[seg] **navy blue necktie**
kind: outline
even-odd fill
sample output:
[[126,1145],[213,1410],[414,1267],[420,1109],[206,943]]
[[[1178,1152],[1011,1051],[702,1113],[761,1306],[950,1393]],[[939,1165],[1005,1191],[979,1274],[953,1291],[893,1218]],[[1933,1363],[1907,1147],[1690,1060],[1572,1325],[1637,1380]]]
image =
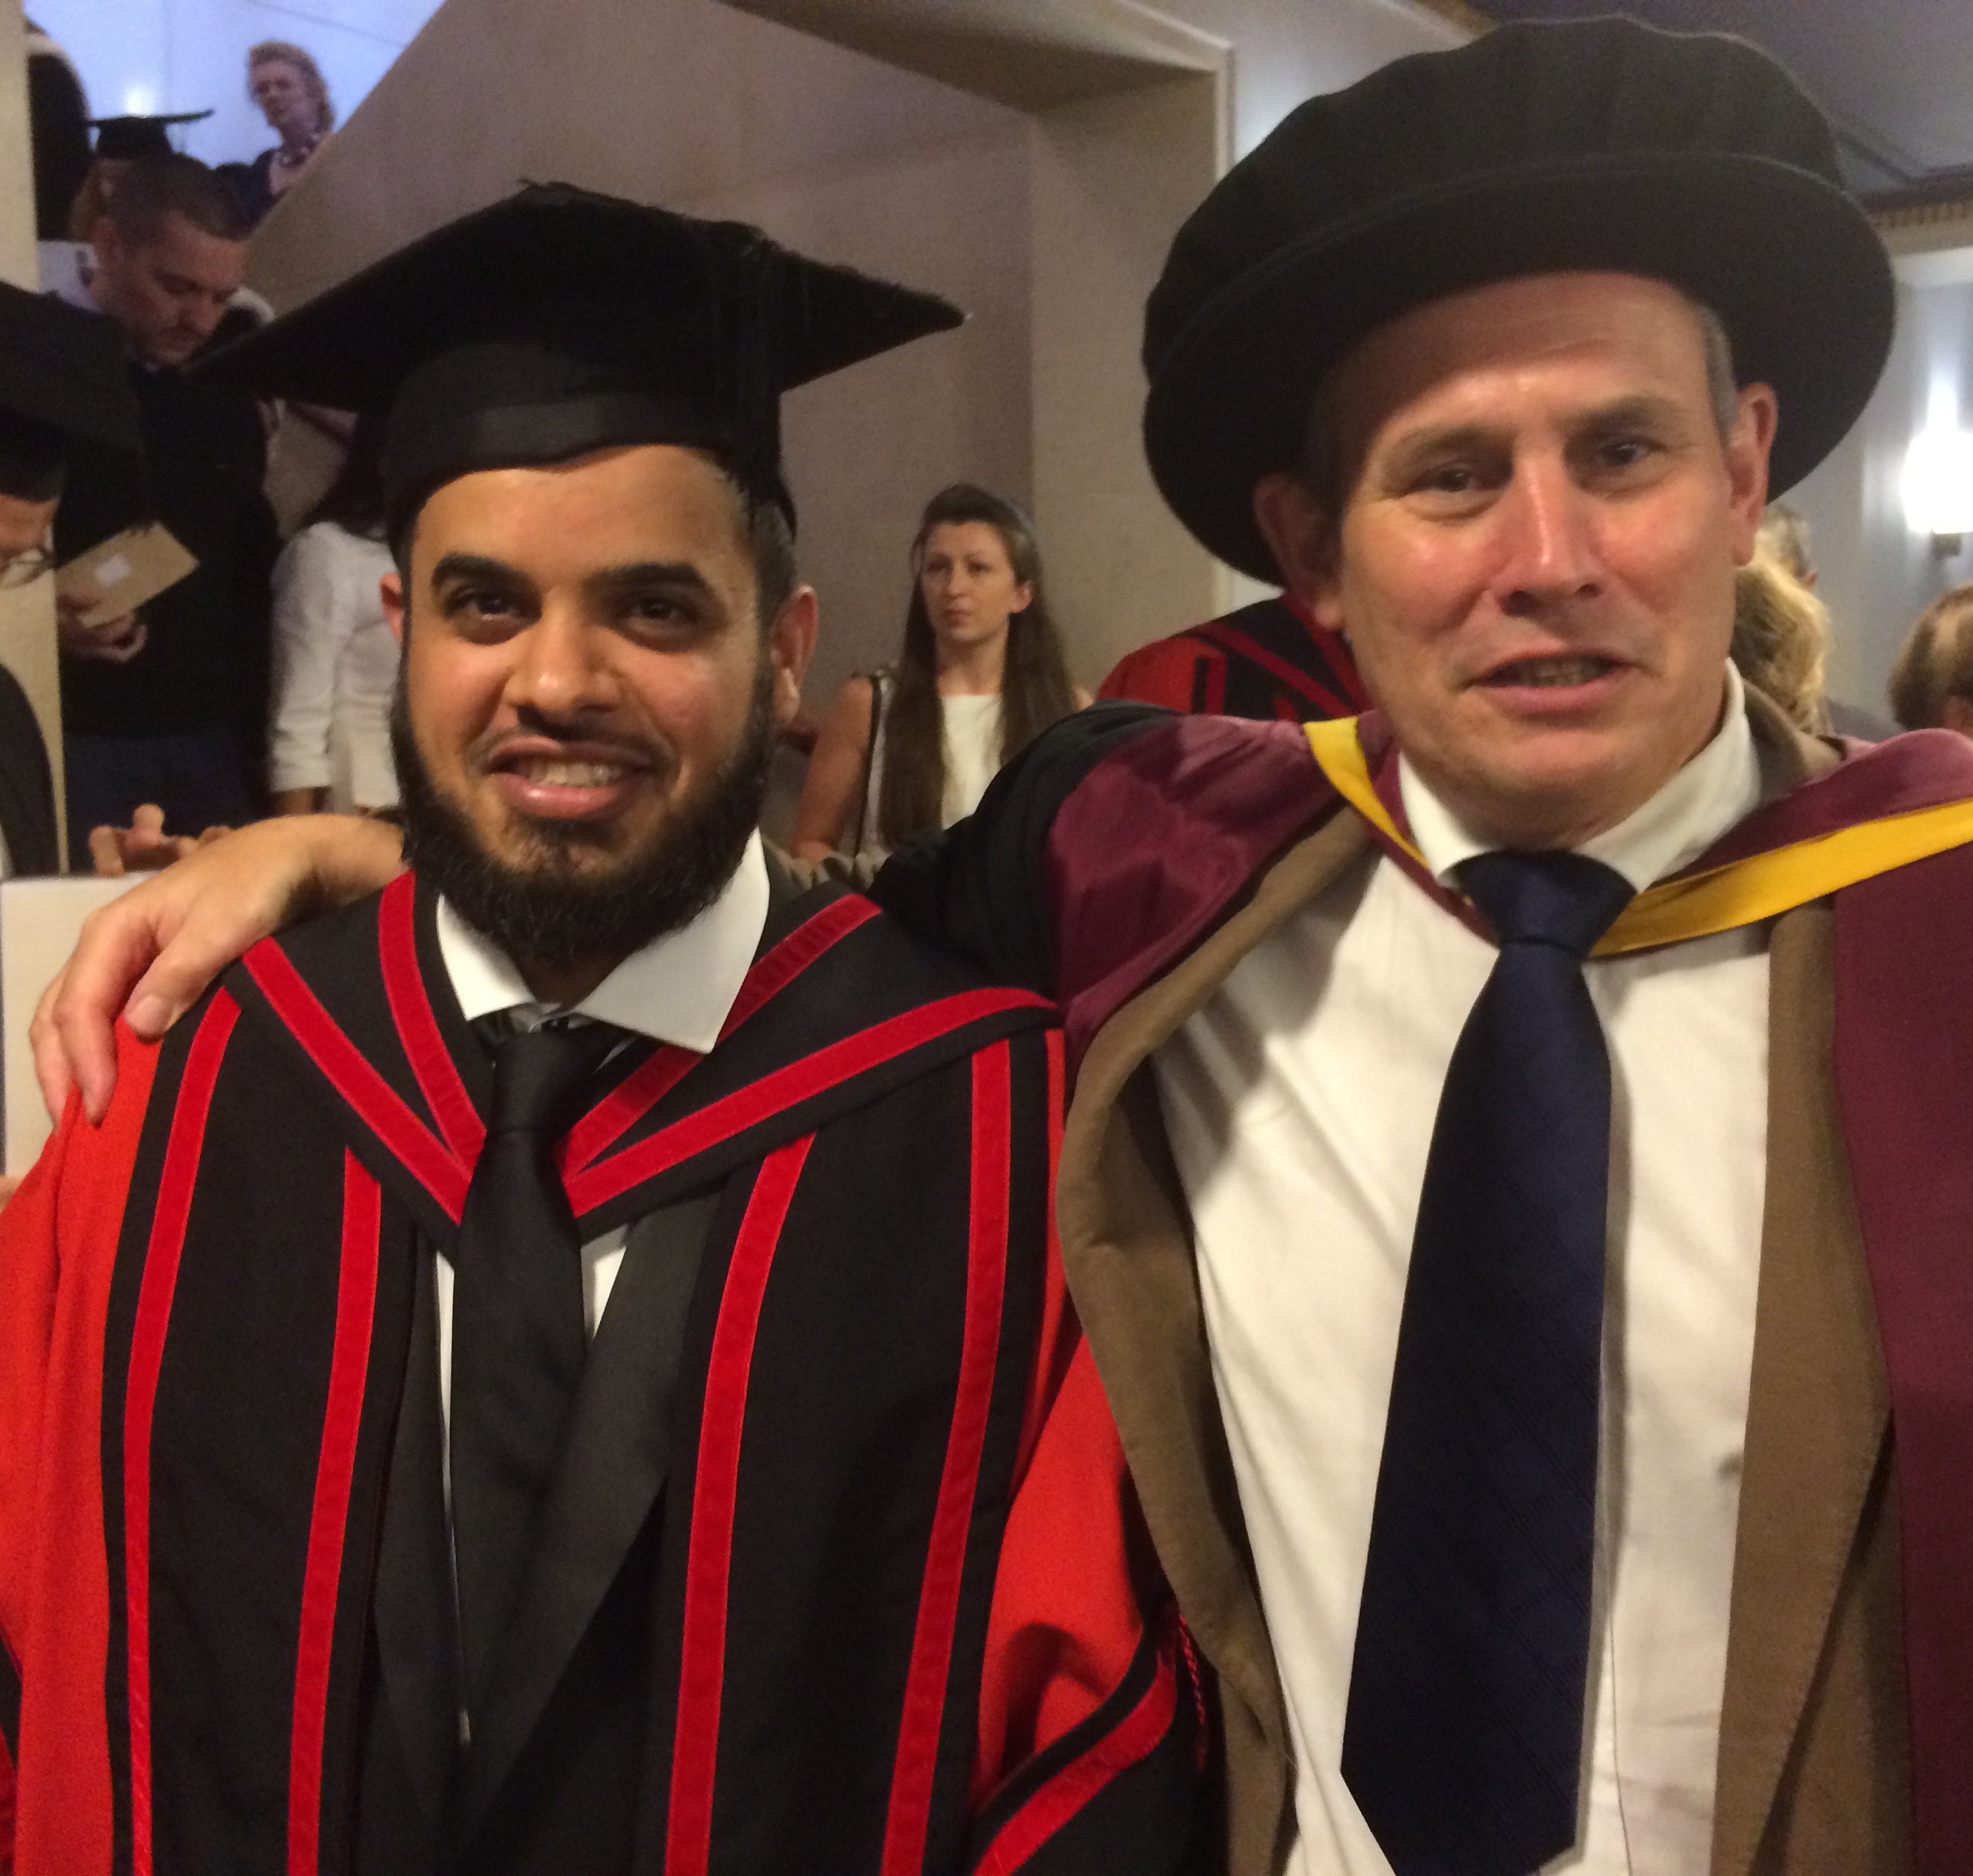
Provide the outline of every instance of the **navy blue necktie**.
[[493,1087],[488,1130],[467,1195],[455,1259],[450,1423],[451,1502],[467,1711],[475,1713],[485,1696],[533,1544],[536,1519],[586,1359],[588,1348],[578,1232],[553,1163],[552,1148],[583,1087],[624,1033],[608,1025],[552,1023],[501,1039],[493,1048]]
[[1633,893],[1620,874],[1579,854],[1497,852],[1464,862],[1458,877],[1496,935],[1500,952],[1453,1052],[1431,1142],[1405,1292],[1352,1670],[1342,1761],[1344,1779],[1398,1876],[1526,1876],[1575,1842],[1588,1664],[1597,1481],[1611,1100],[1608,1052],[1581,966]]

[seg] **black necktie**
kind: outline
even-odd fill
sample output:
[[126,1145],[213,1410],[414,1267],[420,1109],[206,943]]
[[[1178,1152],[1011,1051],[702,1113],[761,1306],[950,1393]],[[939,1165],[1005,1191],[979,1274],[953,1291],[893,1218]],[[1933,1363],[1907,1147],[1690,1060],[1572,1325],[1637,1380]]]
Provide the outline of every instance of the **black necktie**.
[[575,1097],[622,1035],[608,1025],[549,1025],[499,1041],[493,1051],[493,1091],[488,1132],[468,1190],[455,1259],[450,1416],[451,1502],[467,1711],[482,1703],[533,1540],[536,1517],[588,1352],[578,1234],[553,1163],[552,1149],[560,1130],[572,1120]]
[[1610,1116],[1608,1054],[1581,963],[1633,894],[1613,870],[1576,854],[1496,853],[1465,862],[1459,877],[1496,933],[1500,953],[1453,1052],[1432,1136],[1405,1291],[1351,1677],[1341,1769],[1397,1876],[1525,1876],[1575,1843],[1588,1665],[1598,1441]]

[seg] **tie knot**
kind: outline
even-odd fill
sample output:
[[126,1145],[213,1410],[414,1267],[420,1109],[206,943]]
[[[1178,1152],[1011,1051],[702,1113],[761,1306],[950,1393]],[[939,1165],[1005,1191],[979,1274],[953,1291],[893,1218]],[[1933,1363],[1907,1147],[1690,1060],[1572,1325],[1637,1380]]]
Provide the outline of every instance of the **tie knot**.
[[1581,855],[1565,851],[1521,852],[1503,850],[1479,855],[1461,864],[1457,870],[1461,885],[1484,914],[1501,947],[1524,941],[1549,944],[1584,958],[1634,895],[1631,883],[1611,867]]
[[621,1035],[610,1025],[592,1022],[578,1025],[546,1023],[530,1031],[512,1034],[495,1044],[493,1051],[493,1084],[489,1132],[546,1133],[556,1130],[577,1091],[595,1073]]

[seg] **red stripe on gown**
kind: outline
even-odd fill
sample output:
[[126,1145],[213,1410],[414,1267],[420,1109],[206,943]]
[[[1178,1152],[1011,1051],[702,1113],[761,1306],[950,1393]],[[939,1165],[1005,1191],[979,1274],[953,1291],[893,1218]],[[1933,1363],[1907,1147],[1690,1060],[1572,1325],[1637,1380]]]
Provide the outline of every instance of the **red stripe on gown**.
[[1089,1804],[1103,1787],[1149,1755],[1168,1734],[1177,1713],[1177,1678],[1172,1648],[1160,1645],[1152,1684],[1117,1725],[1050,1779],[1003,1825],[972,1872],[972,1876],[1012,1876],[1055,1832]]
[[959,993],[887,1020],[776,1070],[567,1179],[567,1195],[577,1218],[657,1175],[713,1148],[801,1101],[978,1020],[1017,1008],[1050,1009],[1047,999],[1021,991],[985,989]]
[[264,940],[247,953],[243,963],[269,1002],[344,1100],[455,1223],[461,1218],[471,1169],[432,1134],[329,1015],[283,950],[271,940]]
[[[664,1045],[571,1129],[557,1153],[565,1178],[585,1169],[674,1087],[704,1056],[677,1045]],[[854,896],[833,901],[756,962],[749,971],[716,1039],[723,1043],[751,1015],[841,940],[877,913],[873,903]]]
[[368,1372],[378,1278],[382,1206],[377,1182],[346,1151],[342,1238],[336,1325],[322,1444],[312,1510],[302,1597],[290,1750],[287,1865],[290,1876],[315,1876],[318,1868],[323,1747],[336,1614],[365,1385]]
[[139,1293],[129,1360],[123,1434],[132,1876],[152,1876],[153,1851],[151,1774],[149,1559],[151,1430],[166,1335],[215,1084],[239,1012],[237,1003],[223,990],[216,994],[191,1045],[173,1111]]
[[1008,1248],[1008,1187],[1011,1133],[1010,1045],[1004,1040],[974,1057],[968,1276],[959,1382],[921,1589],[893,1772],[881,1867],[882,1876],[913,1876],[923,1865],[958,1607],[996,1371]]
[[693,1484],[664,1870],[668,1876],[704,1876],[709,1861],[723,1676],[728,1594],[742,1440],[753,1350],[773,1257],[813,1136],[807,1136],[779,1148],[764,1160],[741,1223],[729,1265],[709,1360]]
[[484,1141],[485,1128],[441,1035],[417,961],[415,922],[415,890],[411,874],[401,874],[385,888],[379,903],[379,959],[391,1015],[422,1093],[453,1155],[469,1164],[474,1162]]

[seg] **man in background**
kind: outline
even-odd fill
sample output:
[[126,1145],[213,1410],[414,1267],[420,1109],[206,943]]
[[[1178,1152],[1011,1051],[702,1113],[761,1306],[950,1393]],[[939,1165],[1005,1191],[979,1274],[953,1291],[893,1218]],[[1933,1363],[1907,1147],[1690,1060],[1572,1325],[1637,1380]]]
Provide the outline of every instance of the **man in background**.
[[141,521],[159,521],[197,561],[196,569],[112,631],[64,625],[62,688],[71,854],[80,854],[93,826],[129,824],[140,803],[158,803],[170,832],[192,835],[214,824],[236,824],[261,812],[260,751],[265,739],[270,569],[279,545],[274,521],[262,492],[266,435],[254,397],[244,391],[198,382],[186,369],[216,339],[251,320],[231,306],[245,267],[246,226],[234,196],[208,167],[187,156],[166,154],[133,162],[94,231],[93,300],[121,329],[143,430],[143,462],[86,443],[77,449],[54,536],[58,558],[65,561]]
[[[49,572],[54,562],[50,538],[62,497],[69,458],[85,447],[134,464],[140,449],[139,421],[116,328],[106,320],[0,283],[0,587],[21,586]],[[61,870],[54,796],[46,747],[31,706],[12,674],[0,671],[0,874],[51,874]]]

